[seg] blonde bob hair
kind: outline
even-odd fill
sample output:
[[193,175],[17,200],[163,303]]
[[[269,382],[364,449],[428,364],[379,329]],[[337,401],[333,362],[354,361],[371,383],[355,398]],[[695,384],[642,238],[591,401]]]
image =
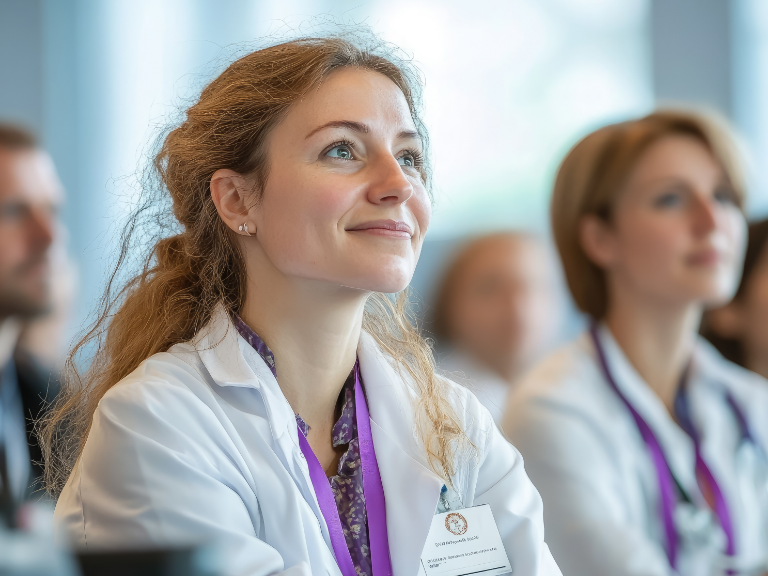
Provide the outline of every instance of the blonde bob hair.
[[642,118],[606,126],[591,133],[573,147],[562,162],[557,173],[551,204],[551,219],[554,237],[562,262],[569,289],[578,308],[595,319],[602,319],[607,311],[608,295],[604,271],[589,259],[580,242],[580,225],[585,216],[594,215],[609,223],[614,203],[632,170],[644,152],[654,143],[666,136],[677,135],[691,136],[702,142],[720,163],[734,191],[737,204],[742,208],[746,192],[745,181],[736,140],[725,122],[712,115],[699,112],[667,110],[655,112]]

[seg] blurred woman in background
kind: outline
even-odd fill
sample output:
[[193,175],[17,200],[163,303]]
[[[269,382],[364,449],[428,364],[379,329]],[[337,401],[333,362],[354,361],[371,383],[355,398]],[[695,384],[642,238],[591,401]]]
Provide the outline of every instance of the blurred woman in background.
[[720,352],[725,358],[761,375],[768,379],[768,249],[768,219],[750,224],[748,232],[748,241],[741,282],[733,300],[724,306],[706,313],[702,325],[702,333]]
[[552,225],[570,289],[578,306],[593,319],[592,329],[533,368],[510,398],[503,428],[526,458],[526,467],[544,500],[548,542],[564,573],[574,576],[701,575],[764,570],[768,545],[768,490],[765,453],[768,442],[768,388],[762,378],[727,361],[697,334],[703,308],[728,301],[736,290],[745,246],[744,185],[733,141],[725,128],[706,116],[680,112],[658,112],[641,119],[608,126],[589,135],[573,148],[559,168],[551,205]]
[[469,242],[459,253],[450,265],[439,287],[433,320],[429,327],[447,353],[441,358],[439,366],[447,376],[471,389],[499,424],[512,383],[543,354],[551,344],[556,334],[561,306],[554,263],[550,249],[537,237],[525,233],[503,232],[481,237]]

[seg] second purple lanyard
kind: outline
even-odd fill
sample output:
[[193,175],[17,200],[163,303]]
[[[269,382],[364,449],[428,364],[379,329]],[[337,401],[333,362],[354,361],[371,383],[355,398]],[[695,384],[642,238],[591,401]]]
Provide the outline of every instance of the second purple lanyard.
[[[590,332],[597,354],[601,369],[608,383],[626,406],[632,415],[651,456],[656,472],[660,490],[660,509],[665,536],[668,560],[673,568],[677,568],[678,537],[674,521],[674,510],[677,503],[677,496],[675,490],[675,482],[660,444],[654,433],[648,424],[620,390],[612,375],[596,327],[592,325]],[[704,478],[712,492],[715,511],[727,539],[726,552],[730,557],[736,554],[735,537],[731,516],[727,503],[720,487],[701,455],[699,439],[690,421],[687,411],[687,400],[683,389],[679,402],[683,402],[686,409],[684,426],[694,442],[697,470]],[[740,410],[735,409],[738,418],[743,421],[743,415]],[[729,395],[729,403],[735,405]]]

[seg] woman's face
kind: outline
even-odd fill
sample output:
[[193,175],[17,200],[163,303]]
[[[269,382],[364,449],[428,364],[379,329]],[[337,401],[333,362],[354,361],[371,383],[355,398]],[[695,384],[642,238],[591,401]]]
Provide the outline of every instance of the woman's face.
[[255,226],[255,237],[263,256],[284,275],[326,282],[367,291],[396,292],[405,288],[411,280],[430,219],[431,206],[420,172],[423,147],[402,92],[393,82],[380,73],[344,67],[330,75],[323,83],[294,105],[271,133],[268,144],[268,176],[260,201],[248,211]]
[[714,304],[729,300],[738,284],[745,244],[746,226],[744,217],[735,202],[736,197],[720,164],[698,139],[683,135],[671,135],[663,138],[651,145],[639,159],[615,203],[610,224],[591,234],[593,260],[607,271],[609,290],[625,289],[653,299],[676,304],[692,303]]

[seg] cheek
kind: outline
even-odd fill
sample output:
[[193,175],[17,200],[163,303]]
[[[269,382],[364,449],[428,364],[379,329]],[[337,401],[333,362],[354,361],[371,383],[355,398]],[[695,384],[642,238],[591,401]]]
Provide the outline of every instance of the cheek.
[[310,225],[314,222],[327,222],[329,218],[338,219],[348,207],[350,193],[339,186],[335,185],[333,179],[327,179],[319,180],[306,177],[302,178],[300,174],[293,174],[274,178],[270,175],[270,183],[264,193],[262,202],[263,212],[263,226],[269,226],[275,222],[294,222],[295,224]]
[[510,308],[508,300],[503,293],[494,293],[492,294],[478,294],[468,297],[463,312],[464,324],[479,338],[493,338],[500,330],[504,331],[511,322],[511,317],[515,314]]
[[724,285],[728,285],[726,291],[728,298],[732,297],[740,282],[746,246],[747,232],[747,227],[745,219],[742,213],[734,208],[728,212],[722,223],[718,227],[722,244],[720,248],[724,255],[721,268]]
[[620,239],[621,252],[620,259],[631,270],[644,275],[653,274],[662,276],[665,270],[670,270],[676,266],[684,255],[687,241],[686,235],[679,224],[668,219],[640,215],[619,225],[621,230]]
[[333,242],[336,225],[340,218],[350,207],[353,201],[354,194],[335,184],[333,179],[325,179],[321,181],[301,177],[301,173],[284,175],[270,175],[270,181],[264,193],[258,215],[259,240],[272,255],[280,254],[280,260],[295,262],[306,260],[316,262],[328,248],[328,243]]
[[25,254],[25,248],[24,235],[21,229],[17,226],[4,226],[0,225],[0,268],[11,267],[17,262],[24,259]]
[[414,216],[418,224],[421,235],[425,235],[431,222],[432,208],[431,202],[426,190],[422,184],[414,185],[414,195],[409,199],[407,204]]
[[452,312],[454,328],[459,334],[458,335],[472,338],[476,338],[478,332],[483,332],[485,323],[485,306],[482,298],[475,294],[470,293],[466,293],[455,298],[452,305]]
[[727,250],[733,257],[736,262],[740,264],[743,259],[744,253],[746,249],[747,231],[747,226],[746,221],[741,211],[734,208],[726,213],[719,227],[728,245]]

